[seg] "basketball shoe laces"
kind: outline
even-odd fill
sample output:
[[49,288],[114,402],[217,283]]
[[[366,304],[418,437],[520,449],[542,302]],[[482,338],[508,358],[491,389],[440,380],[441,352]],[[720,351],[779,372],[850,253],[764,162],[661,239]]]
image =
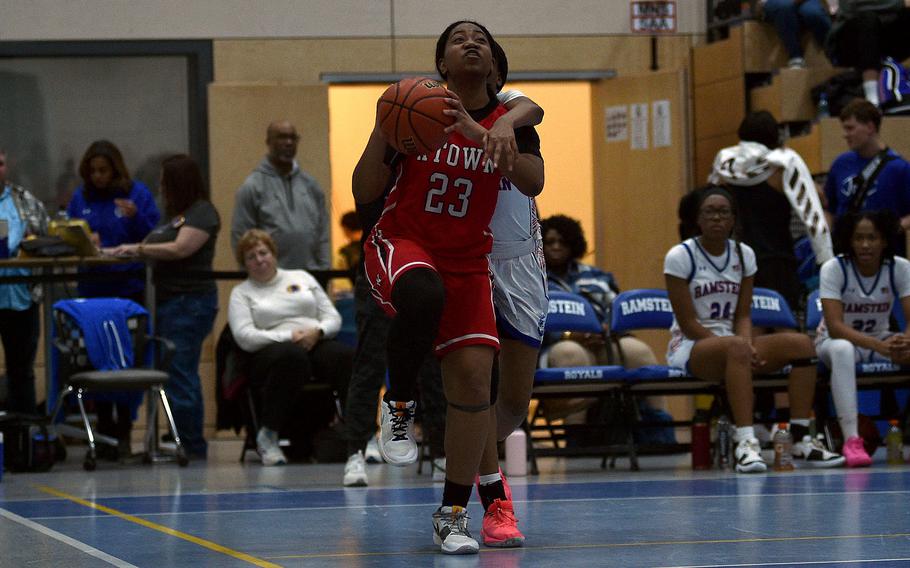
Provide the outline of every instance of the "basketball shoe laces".
[[[507,510],[500,506],[495,508],[495,510],[492,514],[493,518],[497,525],[502,525],[517,526],[518,522],[514,515],[512,510]],[[491,513],[486,513],[490,515]]]
[[444,517],[444,521],[445,527],[449,529],[449,533],[443,535],[444,539],[450,534],[462,535],[473,538],[470,534],[467,524],[470,517],[465,509],[460,507],[453,507],[451,514]]
[[392,441],[406,441],[408,438],[408,427],[412,417],[412,413],[410,409],[406,407],[402,408],[397,408],[392,411],[390,419],[393,436]]

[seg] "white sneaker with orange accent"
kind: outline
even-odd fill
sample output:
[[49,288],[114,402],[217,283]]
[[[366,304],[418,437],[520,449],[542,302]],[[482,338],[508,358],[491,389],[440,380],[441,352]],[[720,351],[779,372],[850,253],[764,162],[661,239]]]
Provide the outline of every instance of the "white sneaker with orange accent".
[[403,466],[415,463],[418,457],[418,449],[412,431],[416,406],[416,401],[382,401],[381,408],[381,425],[378,443],[380,453],[386,462],[398,466]]

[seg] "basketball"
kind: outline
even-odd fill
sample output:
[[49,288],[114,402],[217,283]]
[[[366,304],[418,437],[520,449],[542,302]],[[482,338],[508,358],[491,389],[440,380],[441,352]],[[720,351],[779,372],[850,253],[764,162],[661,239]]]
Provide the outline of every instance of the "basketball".
[[436,151],[446,142],[447,135],[443,130],[454,122],[455,118],[442,113],[443,109],[450,108],[445,101],[449,96],[440,82],[424,77],[406,78],[388,87],[380,99],[377,110],[380,126],[388,141],[400,152],[407,154],[424,154]]

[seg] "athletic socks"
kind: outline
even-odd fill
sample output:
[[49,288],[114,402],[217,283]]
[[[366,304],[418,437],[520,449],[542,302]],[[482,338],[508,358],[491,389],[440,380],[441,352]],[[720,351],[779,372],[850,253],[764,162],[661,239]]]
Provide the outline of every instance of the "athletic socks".
[[809,435],[809,419],[791,419],[789,427],[794,442],[798,442],[802,441],[803,437]]
[[879,105],[878,81],[874,80],[867,80],[862,83],[864,93],[866,100],[877,106]]
[[498,499],[503,501],[507,500],[501,474],[498,472],[491,474],[479,476],[478,485],[478,492],[485,512],[493,502]]
[[755,438],[754,427],[750,425],[748,426],[736,427],[734,435],[734,441],[739,442],[743,440]]
[[443,507],[459,506],[466,509],[472,490],[472,486],[458,484],[446,479],[444,486],[442,504]]

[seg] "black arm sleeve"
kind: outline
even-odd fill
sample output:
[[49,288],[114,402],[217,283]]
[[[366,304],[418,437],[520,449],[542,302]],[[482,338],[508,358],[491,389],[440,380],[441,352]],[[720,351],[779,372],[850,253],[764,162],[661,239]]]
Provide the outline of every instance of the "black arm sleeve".
[[540,140],[538,135],[533,126],[524,126],[515,129],[515,138],[519,153],[532,154],[542,158],[540,151]]

